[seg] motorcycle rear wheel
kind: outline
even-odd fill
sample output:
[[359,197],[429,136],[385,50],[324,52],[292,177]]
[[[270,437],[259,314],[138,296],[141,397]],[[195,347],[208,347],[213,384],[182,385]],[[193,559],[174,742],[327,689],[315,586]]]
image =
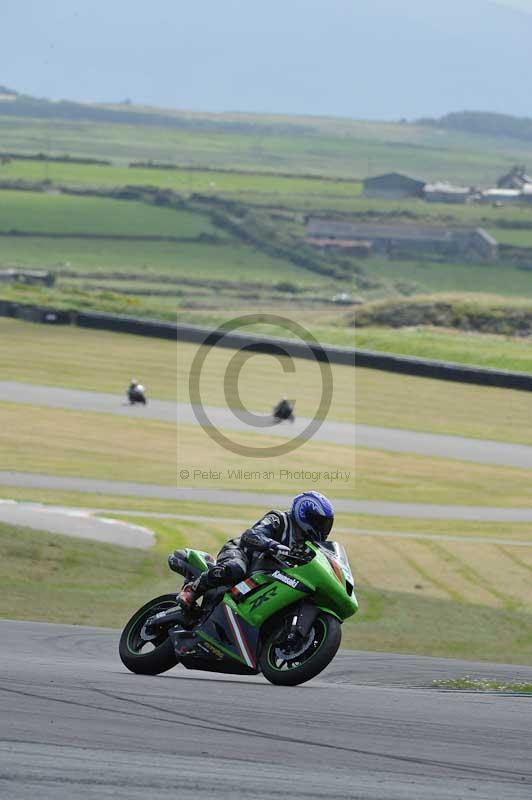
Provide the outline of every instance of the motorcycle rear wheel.
[[124,627],[119,644],[119,654],[123,664],[131,671],[137,674],[154,675],[167,671],[179,663],[173,645],[165,630],[157,639],[149,641],[142,638],[141,633],[147,619],[157,613],[176,605],[176,595],[169,594],[157,597],[150,601],[137,611]]
[[316,618],[305,645],[305,649],[292,658],[283,649],[283,642],[279,641],[280,629],[278,628],[269,635],[264,644],[259,661],[261,670],[265,677],[273,684],[291,686],[300,684],[313,678],[325,669],[335,656],[341,641],[341,624],[336,618],[328,614],[320,613]]

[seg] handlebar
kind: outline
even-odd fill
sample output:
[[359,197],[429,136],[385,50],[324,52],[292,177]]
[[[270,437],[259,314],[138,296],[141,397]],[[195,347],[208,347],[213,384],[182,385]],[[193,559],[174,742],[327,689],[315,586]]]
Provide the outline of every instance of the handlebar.
[[284,564],[284,559],[288,559],[300,564],[304,564],[311,560],[308,553],[298,553],[285,546],[281,546],[282,550],[280,548],[276,551],[270,551],[267,555],[269,556],[279,563]]

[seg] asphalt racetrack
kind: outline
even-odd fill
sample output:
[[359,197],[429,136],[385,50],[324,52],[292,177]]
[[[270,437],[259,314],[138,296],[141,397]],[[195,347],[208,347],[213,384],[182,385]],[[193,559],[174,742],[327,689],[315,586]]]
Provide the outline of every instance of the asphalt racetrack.
[[[23,403],[46,407],[115,414],[120,416],[137,417],[184,425],[197,425],[198,421],[191,404],[150,399],[146,406],[131,406],[126,401],[125,396],[12,382],[0,382],[0,401]],[[204,411],[216,426],[224,429],[279,436],[285,438],[295,437],[305,429],[311,420],[303,417],[296,419],[295,423],[276,424],[265,416],[266,426],[258,428],[252,427],[238,419],[230,409],[208,406],[204,406]],[[355,444],[355,425],[332,421],[325,421],[314,435],[315,439],[343,445]]]
[[[439,457],[486,464],[532,469],[532,446],[514,444],[470,438],[338,422],[326,420],[312,438],[331,443],[397,452],[409,452],[432,457]],[[199,423],[190,404],[156,400],[150,400],[145,407],[132,407],[125,402],[125,396],[12,382],[0,382],[0,401],[32,404],[47,407],[107,413],[153,419],[185,425],[195,425]],[[303,431],[311,421],[307,418],[298,417],[294,424],[272,425],[253,429],[234,415],[231,409],[205,406],[205,411],[210,420],[219,428],[292,438]]]
[[13,501],[0,499],[0,522],[27,527],[40,531],[103,542],[129,547],[147,549],[154,544],[154,534],[144,527],[100,515],[94,515],[90,509],[71,508],[28,503],[18,503]]
[[117,655],[118,631],[6,620],[0,622],[0,797],[10,800],[72,800],[76,798],[170,798],[202,800],[233,798],[352,798],[372,800],[528,800],[532,795],[531,723],[532,697],[445,692],[428,688],[434,678],[470,675],[532,679],[532,668],[477,665],[428,658],[345,651],[315,680],[296,688],[273,687],[260,676],[244,678],[186,671],[180,666],[159,677],[134,676],[123,667]]

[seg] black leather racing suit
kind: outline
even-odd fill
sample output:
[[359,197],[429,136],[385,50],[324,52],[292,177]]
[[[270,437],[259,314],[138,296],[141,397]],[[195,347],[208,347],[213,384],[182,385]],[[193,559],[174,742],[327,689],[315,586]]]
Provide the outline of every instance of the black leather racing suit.
[[233,586],[245,578],[250,568],[253,555],[270,549],[274,541],[290,547],[302,540],[302,536],[293,522],[289,513],[272,510],[250,527],[239,537],[233,538],[223,545],[217,556],[216,563],[198,577],[192,584],[196,598],[204,594],[207,590],[226,585]]

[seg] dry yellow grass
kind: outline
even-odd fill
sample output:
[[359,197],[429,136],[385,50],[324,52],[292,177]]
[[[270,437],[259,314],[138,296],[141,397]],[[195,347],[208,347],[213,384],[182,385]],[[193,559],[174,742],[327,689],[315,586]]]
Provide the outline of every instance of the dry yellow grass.
[[16,320],[0,318],[0,363],[2,380],[11,380],[37,384],[101,391],[122,393],[133,375],[142,379],[155,397],[175,399],[176,387],[176,346],[173,342],[142,337],[87,330],[70,326],[50,326],[28,323]]
[[[4,403],[0,405],[0,441],[3,469],[174,485],[181,469],[190,470],[190,478],[181,482],[185,485],[216,489],[227,488],[245,491],[296,492],[306,486],[320,489],[333,497],[409,502],[511,507],[531,507],[530,472],[520,469],[466,463],[406,454],[364,450],[356,451],[356,481],[353,481],[354,453],[352,448],[320,442],[307,443],[290,455],[271,459],[242,458],[219,447],[197,426],[180,426],[177,442],[175,429],[171,424],[101,414],[40,408]],[[273,438],[246,434],[238,437],[242,443],[262,446],[275,443]],[[312,475],[337,470],[350,474],[348,480],[313,480]],[[238,478],[228,473],[240,469],[259,474]],[[280,469],[290,470],[292,477],[280,477]],[[208,475],[195,475],[194,470],[203,470]],[[310,477],[299,477],[303,469]]]
[[[189,379],[193,360],[198,350],[196,345],[72,327],[53,327],[0,318],[0,363],[1,379],[106,392],[122,393],[133,376],[141,380],[152,397],[189,402]],[[285,372],[277,359],[263,354],[254,354],[243,367],[239,381],[239,387],[243,402],[251,409],[268,413],[282,394],[297,399],[296,413],[307,416],[313,415],[319,404],[321,393],[321,377],[319,368],[313,360],[295,359],[295,372]],[[234,349],[215,348],[208,354],[202,374],[201,388],[204,404],[226,407],[223,378],[228,365],[235,355]],[[354,422],[355,376],[352,367],[332,365],[333,387],[330,418]]]
[[456,461],[448,459],[419,456],[410,454],[368,450],[360,448],[356,452],[356,498],[368,500],[382,500],[409,503],[425,503],[459,505],[477,505],[511,507],[530,507],[532,502],[531,485],[531,474],[529,470]]
[[[351,497],[353,493],[354,475],[353,469],[354,449],[321,442],[307,443],[289,456],[267,459],[243,458],[216,445],[201,428],[194,426],[181,426],[177,438],[175,426],[167,423],[126,418],[103,414],[49,409],[0,402],[0,447],[3,469],[47,474],[173,485],[179,481],[182,485],[216,489],[227,488],[244,491],[296,493],[304,486],[318,487],[336,497]],[[317,481],[298,477],[297,472],[304,469],[311,473],[341,470],[349,476],[347,481]],[[245,434],[239,438],[243,444],[264,446],[278,443],[274,438]],[[247,469],[260,475],[250,478],[230,477],[229,470]],[[295,475],[280,480],[279,471],[282,467],[293,471]],[[179,471],[187,468],[191,474],[189,481],[179,480]],[[206,474],[194,476],[194,469]],[[267,479],[263,475],[264,470],[272,474]]]
[[530,546],[507,546],[481,543],[453,542],[444,541],[398,540],[393,538],[347,537],[338,534],[337,538],[346,545],[358,581],[363,585],[382,590],[417,593],[421,595],[450,600],[460,603],[471,603],[511,610],[523,610],[532,613],[532,540]]
[[[322,379],[319,367],[313,360],[293,359],[294,370],[290,371],[289,359],[282,358],[281,363],[273,356],[254,354],[243,363],[238,382],[242,402],[248,408],[268,413],[281,395],[296,399],[296,414],[313,417],[319,407],[322,391]],[[224,390],[224,377],[229,364],[235,357],[235,350],[223,348],[213,348],[208,352],[201,374],[200,390],[203,402],[210,405],[227,406]],[[333,379],[331,408],[329,418],[355,423],[355,370],[347,366],[331,365]],[[189,401],[188,387],[194,357],[197,351],[194,345],[179,343],[177,350],[178,360],[178,381],[180,385],[180,398]]]
[[358,423],[466,436],[511,442],[532,444],[532,396],[527,392],[478,386],[399,375],[373,370],[356,368],[356,401],[355,418]]

